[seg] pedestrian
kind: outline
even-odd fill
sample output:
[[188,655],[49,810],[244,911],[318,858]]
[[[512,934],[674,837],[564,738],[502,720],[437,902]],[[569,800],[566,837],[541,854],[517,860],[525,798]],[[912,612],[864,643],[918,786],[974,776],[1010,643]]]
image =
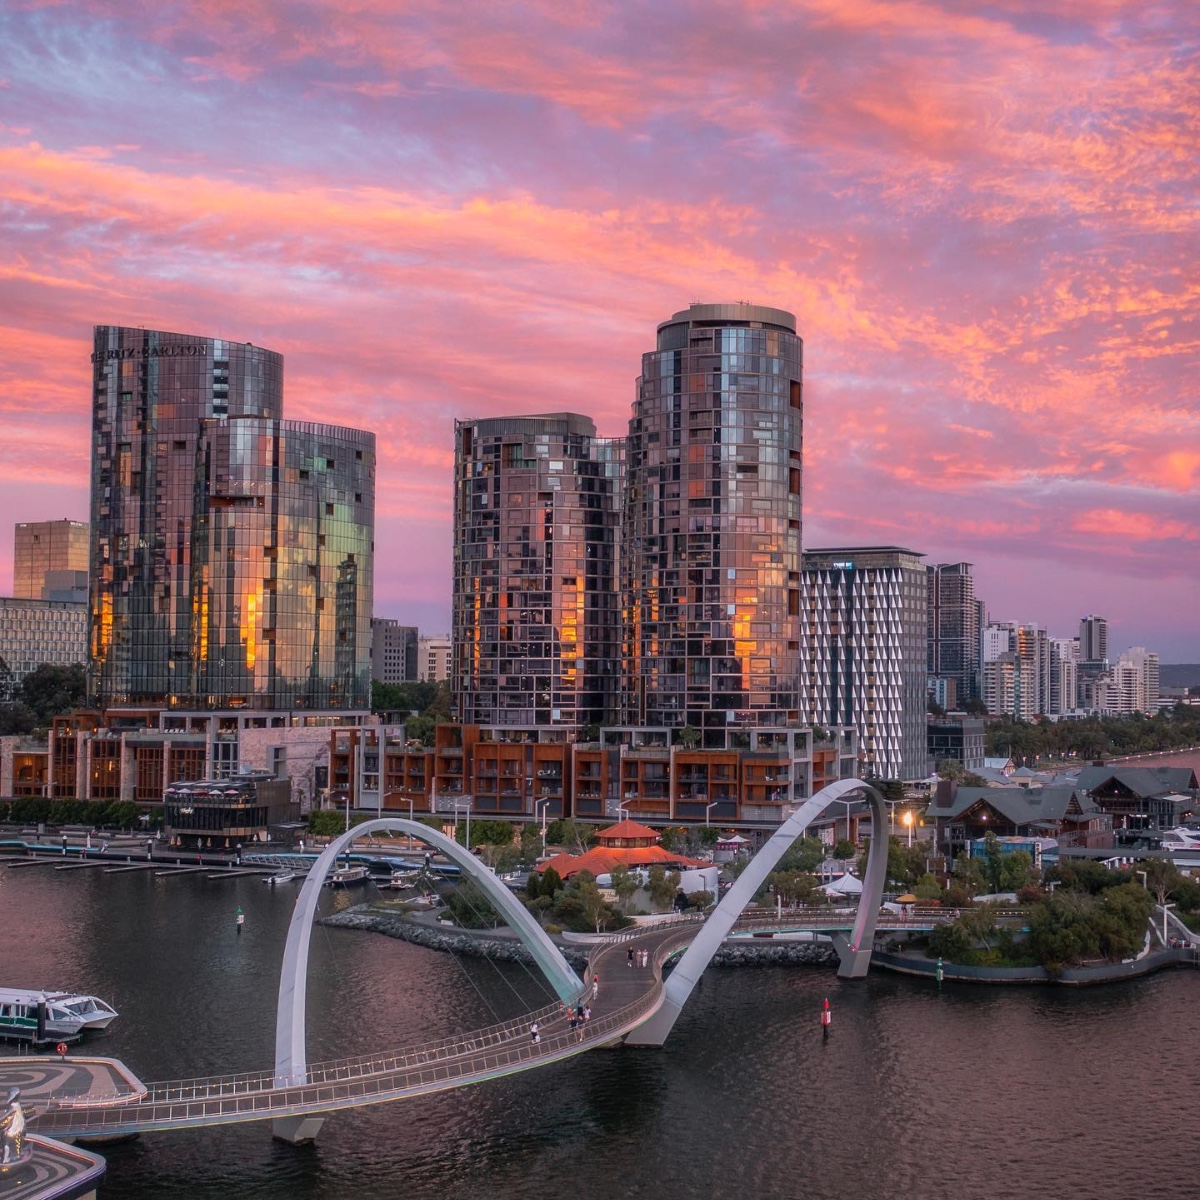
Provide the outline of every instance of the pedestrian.
[[635,951],[631,945],[627,950],[627,963],[630,968],[634,967]]
[[599,979],[598,975],[593,975],[592,994],[592,999],[595,1000],[598,996]]
[[535,1021],[530,1028],[531,1043],[537,1045],[540,1041],[540,1034],[538,1026]]
[[585,1026],[591,1019],[591,1007],[584,1005],[583,1022]]

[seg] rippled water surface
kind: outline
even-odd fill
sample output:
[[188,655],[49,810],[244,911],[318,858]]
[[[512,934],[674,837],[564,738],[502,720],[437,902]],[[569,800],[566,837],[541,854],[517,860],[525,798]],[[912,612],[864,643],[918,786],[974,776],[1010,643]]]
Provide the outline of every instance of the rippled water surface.
[[[940,1197],[1192,1197],[1199,1163],[1193,1113],[1200,1067],[1193,1030],[1200,996],[1200,972],[1178,970],[1130,984],[1091,990],[942,987],[881,974],[859,983],[840,983],[828,969],[713,970],[698,989],[665,1048],[604,1052],[476,1087],[330,1117],[315,1147],[298,1149],[273,1142],[266,1124],[155,1134],[104,1151],[110,1165],[103,1197],[260,1198],[403,1197],[413,1200],[598,1200],[736,1197],[740,1200]],[[225,881],[0,867],[0,984],[90,990],[114,1002],[122,1016],[91,1048],[122,1059],[145,1080],[270,1067],[279,962],[295,890],[272,890],[256,879]],[[376,935],[318,928],[313,935],[309,996],[309,1060],[421,1042],[504,1017],[545,999],[544,987],[525,969],[457,959]],[[833,1036],[822,1042],[818,1010],[827,995],[834,1008]],[[248,914],[245,932],[236,935],[233,915],[240,904]]]

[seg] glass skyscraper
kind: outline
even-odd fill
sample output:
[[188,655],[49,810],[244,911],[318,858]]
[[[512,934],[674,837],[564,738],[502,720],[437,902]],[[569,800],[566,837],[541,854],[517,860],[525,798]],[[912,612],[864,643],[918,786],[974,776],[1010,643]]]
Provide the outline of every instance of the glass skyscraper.
[[575,414],[559,414],[458,421],[455,428],[453,691],[458,715],[463,722],[509,726],[562,725],[573,729],[610,720],[618,707],[620,626],[616,580],[621,441],[598,438],[592,420]]
[[724,728],[730,725],[783,725],[798,718],[801,622],[802,343],[790,312],[746,304],[695,304],[658,326],[657,349],[644,355],[626,448],[626,488],[623,536],[623,594],[630,689],[627,719],[636,725]]
[[93,354],[93,432],[91,493],[90,700],[97,705],[141,704],[180,708],[355,709],[369,703],[375,448],[372,433],[282,419],[283,357],[254,345],[133,328],[97,326]]

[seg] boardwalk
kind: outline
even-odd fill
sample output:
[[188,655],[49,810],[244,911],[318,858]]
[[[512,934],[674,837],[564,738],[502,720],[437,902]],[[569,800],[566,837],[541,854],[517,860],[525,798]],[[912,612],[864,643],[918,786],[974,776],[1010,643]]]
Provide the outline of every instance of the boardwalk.
[[[661,964],[691,939],[698,924],[682,920],[636,937],[636,945],[649,951],[650,967],[630,969],[626,964],[627,937],[602,947],[594,957],[586,993],[593,1015],[580,1034],[569,1027],[567,1010],[559,1002],[509,1021],[459,1037],[414,1048],[312,1064],[302,1080],[277,1080],[271,1071],[146,1084],[142,1096],[89,1097],[86,1102],[63,1096],[52,1101],[34,1119],[37,1132],[50,1136],[113,1135],[194,1126],[224,1124],[321,1113],[420,1095],[487,1080],[561,1060],[619,1041],[654,1009],[662,993]],[[532,1043],[529,1030],[535,1020],[542,1034],[539,1043]],[[599,976],[596,999],[590,1000],[592,975]]]

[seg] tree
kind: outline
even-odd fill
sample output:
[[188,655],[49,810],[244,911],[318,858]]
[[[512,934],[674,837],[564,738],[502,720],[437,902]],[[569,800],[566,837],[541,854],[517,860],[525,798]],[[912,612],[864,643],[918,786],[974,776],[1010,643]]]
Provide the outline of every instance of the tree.
[[979,860],[971,856],[965,851],[960,851],[954,862],[954,874],[956,882],[961,886],[969,898],[981,891],[986,884],[983,871]]
[[492,906],[486,895],[474,881],[468,878],[462,881],[448,896],[446,901],[447,907],[457,923],[464,928],[475,929],[494,928],[499,920],[499,915]]
[[585,853],[595,839],[595,827],[590,825],[569,818],[552,821],[547,827],[547,843],[561,846],[569,853],[578,855]]
[[688,906],[698,911],[702,911],[712,905],[715,899],[714,894],[707,890],[700,890],[687,894]]
[[542,839],[540,829],[536,824],[526,824],[521,828],[520,841],[520,855],[523,862],[530,864],[535,863],[542,851]]
[[39,725],[48,726],[54,717],[68,713],[82,705],[86,697],[86,675],[83,665],[61,666],[49,664],[41,664],[25,676],[17,690],[17,699],[32,711]]
[[[819,838],[806,836],[796,840],[776,865],[778,871],[814,872],[826,858],[827,846]],[[737,874],[749,863],[750,859],[739,856],[729,867]]]
[[576,881],[576,895],[582,907],[583,916],[588,923],[593,926],[596,933],[601,932],[608,911],[608,907],[595,878],[585,871],[580,871]]
[[920,900],[939,900],[942,895],[942,890],[935,877],[932,873],[925,873],[916,883],[913,887],[913,894]]
[[407,719],[404,724],[406,739],[418,742],[425,747],[433,747],[435,739],[436,722],[431,718],[419,716]]
[[696,747],[701,741],[701,731],[689,725],[685,725],[678,731],[678,741],[681,746],[688,749]]
[[955,782],[961,782],[967,773],[964,765],[961,760],[953,758],[945,758],[937,762],[936,770],[939,778]]
[[768,878],[768,882],[780,900],[790,906],[806,903],[811,899],[817,887],[817,880],[815,876],[803,872],[791,871],[775,871]]
[[854,858],[856,854],[856,848],[855,844],[847,839],[839,839],[834,846],[832,857],[839,860],[849,860]]
[[618,864],[610,871],[610,884],[617,897],[621,910],[627,912],[628,905],[640,885],[640,879],[623,864]]
[[1163,905],[1183,877],[1178,869],[1170,859],[1162,858],[1153,858],[1145,861],[1146,888],[1155,895],[1158,905]]
[[671,906],[679,889],[680,875],[678,871],[667,872],[661,864],[655,864],[649,868],[647,891],[653,906],[657,909],[665,909]]

